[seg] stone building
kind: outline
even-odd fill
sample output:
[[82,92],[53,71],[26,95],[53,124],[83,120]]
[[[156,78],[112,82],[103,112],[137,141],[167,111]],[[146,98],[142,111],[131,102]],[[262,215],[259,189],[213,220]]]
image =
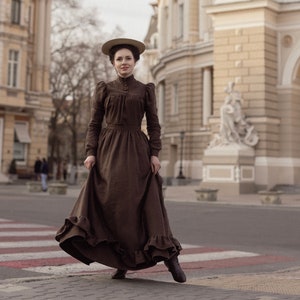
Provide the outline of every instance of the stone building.
[[48,125],[52,109],[52,103],[49,88],[50,46],[50,28],[51,0],[1,0],[0,5],[0,176],[4,182],[11,160],[16,160],[18,175],[32,174],[34,162],[37,157],[47,157],[48,153],[47,147],[48,141]]
[[[285,0],[157,0],[157,27],[158,53],[157,62],[151,68],[153,77],[157,86],[159,116],[162,124],[163,150],[161,154],[162,174],[166,179],[178,176],[181,162],[184,177],[201,180],[203,175],[203,155],[213,135],[218,131],[220,120],[220,110],[225,98],[224,88],[231,82],[235,82],[235,88],[242,94],[244,112],[259,134],[259,141],[254,148],[254,178],[256,189],[272,188],[277,185],[300,185],[300,137],[298,133],[300,126],[300,1]],[[239,176],[244,176],[242,171]]]

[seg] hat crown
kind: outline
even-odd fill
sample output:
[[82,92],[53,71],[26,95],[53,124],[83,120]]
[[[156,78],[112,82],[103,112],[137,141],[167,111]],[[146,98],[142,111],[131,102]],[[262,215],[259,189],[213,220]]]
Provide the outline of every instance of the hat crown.
[[140,54],[144,52],[145,48],[145,44],[137,40],[126,38],[115,38],[117,39],[113,39],[106,42],[102,45],[102,51],[105,55],[109,55],[109,53],[112,47],[119,45],[129,45],[133,46],[137,48]]

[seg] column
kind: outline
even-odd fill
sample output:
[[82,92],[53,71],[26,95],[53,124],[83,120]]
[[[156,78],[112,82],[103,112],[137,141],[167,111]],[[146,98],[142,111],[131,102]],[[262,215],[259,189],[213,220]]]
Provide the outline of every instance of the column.
[[202,116],[203,124],[204,126],[208,125],[208,119],[210,116],[212,112],[211,110],[212,104],[212,84],[211,71],[211,67],[205,67],[203,71],[203,90],[202,109],[203,107]]
[[51,47],[50,43],[51,27],[51,6],[52,0],[44,0],[46,1],[45,10],[45,14],[44,25],[45,29],[44,30],[44,53],[43,74],[43,81],[44,79],[43,86],[43,91],[48,92],[49,90],[50,63],[51,57]]
[[168,26],[167,22],[168,18],[168,15],[165,8],[164,3],[160,3],[158,9],[159,9],[158,16],[158,27],[159,41],[158,45],[159,49],[160,52],[164,51],[166,47],[167,31]]
[[164,82],[161,82],[159,85],[158,105],[158,115],[160,124],[164,124],[164,110],[165,88]]
[[44,60],[44,48],[45,46],[44,41],[45,35],[44,37],[45,31],[45,0],[41,0],[37,2],[38,4],[38,13],[36,14],[37,18],[37,24],[38,22],[37,31],[38,29],[37,36],[37,46],[36,48],[38,49],[37,54],[37,62],[40,68],[43,64]]
[[172,46],[172,42],[174,35],[174,30],[173,25],[174,19],[173,21],[174,15],[173,0],[171,1],[169,1],[168,13],[168,17],[167,34],[167,48],[170,48]]

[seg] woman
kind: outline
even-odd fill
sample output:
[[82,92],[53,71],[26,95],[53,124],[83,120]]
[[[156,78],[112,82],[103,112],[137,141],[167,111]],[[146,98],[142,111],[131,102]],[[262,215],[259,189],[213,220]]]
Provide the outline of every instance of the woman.
[[[86,168],[90,170],[88,178],[70,215],[66,220],[64,226],[58,231],[56,238],[63,250],[86,264],[97,262],[117,269],[111,278],[116,279],[124,279],[128,270],[137,270],[153,266],[159,261],[163,261],[176,282],[186,282],[186,277],[178,262],[178,256],[182,246],[172,235],[163,201],[162,188],[162,180],[158,173],[160,166],[158,155],[161,148],[160,131],[156,108],[155,88],[152,82],[146,85],[136,80],[133,75],[133,71],[136,64],[145,48],[144,44],[138,41],[130,39],[114,39],[105,43],[102,48],[103,53],[109,56],[117,74],[117,79],[109,83],[99,82],[96,87],[92,104],[92,112],[86,139],[86,151],[87,157],[84,163]],[[144,114],[146,114],[148,137],[141,131],[141,124]],[[103,126],[104,115],[107,124]]]

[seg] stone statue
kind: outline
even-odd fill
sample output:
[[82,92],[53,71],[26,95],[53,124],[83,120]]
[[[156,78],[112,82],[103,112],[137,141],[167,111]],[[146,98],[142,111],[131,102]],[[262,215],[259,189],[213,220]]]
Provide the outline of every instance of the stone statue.
[[244,144],[252,147],[257,144],[259,139],[256,131],[251,123],[246,118],[242,111],[242,100],[240,92],[234,90],[234,82],[229,82],[227,87],[225,88],[225,92],[228,94],[225,98],[224,103],[220,109],[220,130],[219,134],[216,134],[214,138],[209,145],[209,149],[216,146],[228,145],[233,144]]

